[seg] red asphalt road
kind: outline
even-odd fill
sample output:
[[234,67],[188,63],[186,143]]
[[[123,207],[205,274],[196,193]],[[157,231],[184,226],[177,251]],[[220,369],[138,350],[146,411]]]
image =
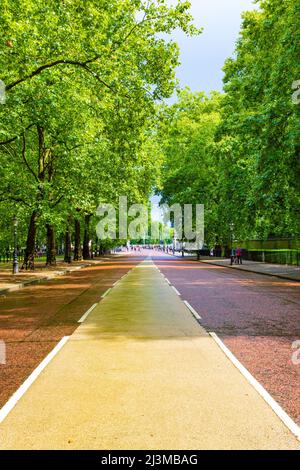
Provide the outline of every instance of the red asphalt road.
[[298,424],[300,424],[300,365],[293,364],[292,357],[293,353],[292,344],[295,340],[300,340],[300,283],[242,271],[237,271],[164,255],[162,256],[153,256],[153,260],[163,273],[182,295],[182,299],[188,301],[196,310],[202,318],[201,323],[207,331],[214,332],[218,335],[241,362]]
[[102,294],[116,281],[142,260],[133,256],[119,257],[57,278],[37,285],[29,286],[21,290],[0,296],[0,340],[5,341],[6,347],[6,365],[0,364],[0,407],[4,405],[10,397],[38,365],[63,337],[72,334],[78,326],[78,321],[82,316],[92,305],[100,300]]

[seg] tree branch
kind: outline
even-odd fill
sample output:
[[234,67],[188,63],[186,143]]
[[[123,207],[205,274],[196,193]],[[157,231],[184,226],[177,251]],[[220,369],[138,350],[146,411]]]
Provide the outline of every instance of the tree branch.
[[28,207],[31,207],[31,204],[27,203],[23,198],[19,197],[17,197],[9,195],[8,197],[4,198],[3,199],[0,195],[0,203],[3,202],[9,201],[10,202],[14,201],[15,202],[20,202]]
[[115,89],[109,85],[94,72],[88,67],[88,64],[95,62],[100,56],[95,56],[95,57],[84,62],[64,59],[57,60],[41,66],[29,74],[13,82],[6,86],[6,92],[9,91],[18,85],[28,80],[30,80],[34,77],[40,74],[45,70],[60,65],[71,65],[83,68],[85,70],[94,76],[101,83],[112,91]]
[[23,133],[22,136],[23,145],[22,146],[22,158],[26,166],[29,171],[33,176],[38,183],[39,181],[37,176],[30,166],[27,160],[26,155],[26,142],[25,133]]
[[64,195],[61,195],[56,202],[51,205],[51,208],[53,208],[57,206],[61,201],[64,197]]
[[[85,61],[79,61],[67,59],[59,59],[55,61],[42,65],[33,71],[29,74],[7,85],[5,89],[7,93],[9,91],[18,85],[25,82],[42,73],[44,70],[49,69],[58,65],[71,65],[83,68],[85,70],[89,73],[93,75],[96,79],[106,87],[112,91],[115,91],[114,87],[113,87],[107,83],[92,70],[87,65],[97,61],[101,56],[97,55],[92,58]],[[115,43],[117,47],[121,44],[124,44],[133,33],[137,29],[147,22],[154,20],[161,19],[168,16],[168,14],[156,17],[147,17],[147,12],[146,10],[143,18],[140,22],[135,24],[129,31],[122,40]],[[114,50],[114,47],[111,48]]]
[[13,141],[17,140],[20,136],[21,135],[26,131],[28,130],[36,124],[30,124],[30,125],[26,127],[24,131],[23,130],[21,134],[9,139],[5,141],[0,141],[0,145],[6,145],[13,142]]

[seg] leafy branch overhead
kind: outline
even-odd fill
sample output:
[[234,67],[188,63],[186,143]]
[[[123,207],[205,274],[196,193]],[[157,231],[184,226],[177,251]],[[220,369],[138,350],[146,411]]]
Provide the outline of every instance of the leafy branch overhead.
[[73,217],[78,218],[94,212],[100,200],[115,202],[120,194],[129,194],[132,200],[147,200],[157,181],[160,164],[156,145],[151,143],[158,100],[171,96],[176,86],[175,69],[178,63],[178,46],[170,39],[162,39],[160,33],[170,33],[178,27],[188,34],[197,34],[189,10],[190,2],[180,1],[172,7],[162,0],[106,0],[47,2],[40,0],[3,0],[0,13],[1,41],[0,46],[0,67],[7,94],[6,105],[0,107],[1,204],[11,213],[15,212],[28,223],[26,257],[33,253],[38,229],[51,234],[54,226],[60,231],[70,224]]

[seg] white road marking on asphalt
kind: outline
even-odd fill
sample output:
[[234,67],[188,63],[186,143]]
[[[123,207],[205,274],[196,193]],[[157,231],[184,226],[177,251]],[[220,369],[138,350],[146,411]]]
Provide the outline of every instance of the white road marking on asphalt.
[[202,319],[201,317],[193,307],[185,300],[183,301],[187,307],[191,312],[197,320],[201,320]]
[[177,289],[173,286],[171,286],[172,288],[178,296],[182,296],[181,295]]
[[78,323],[80,323],[84,322],[84,321],[93,310],[98,304],[96,303],[92,305],[88,310],[78,321]]
[[281,407],[274,399],[265,389],[252,375],[240,362],[236,357],[227,347],[219,337],[213,332],[209,332],[210,335],[237,369],[240,371],[247,380],[255,389],[259,394],[267,403],[281,420],[296,437],[300,442],[300,428],[293,420]]
[[24,382],[1,409],[0,412],[0,423],[2,423],[7,416],[16,405],[21,398],[35,381],[41,373],[50,362],[53,359],[66,343],[71,336],[64,336],[55,347],[46,357]]
[[128,275],[131,271],[131,268],[127,273],[123,274],[117,281],[113,283],[113,287],[117,285],[117,284],[121,282],[122,279]]
[[171,285],[171,282],[165,277],[166,282],[170,285]]
[[107,297],[107,295],[111,290],[111,288],[107,289],[102,295],[101,298],[104,298],[106,295]]

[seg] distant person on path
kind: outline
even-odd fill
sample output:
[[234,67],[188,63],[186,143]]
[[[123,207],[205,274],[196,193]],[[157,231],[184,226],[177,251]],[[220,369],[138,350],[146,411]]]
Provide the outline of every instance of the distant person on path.
[[236,252],[237,264],[243,264],[242,261],[242,249],[239,247],[238,246]]
[[230,256],[231,260],[231,265],[233,265],[235,261],[236,255],[236,251],[233,247],[231,250]]

